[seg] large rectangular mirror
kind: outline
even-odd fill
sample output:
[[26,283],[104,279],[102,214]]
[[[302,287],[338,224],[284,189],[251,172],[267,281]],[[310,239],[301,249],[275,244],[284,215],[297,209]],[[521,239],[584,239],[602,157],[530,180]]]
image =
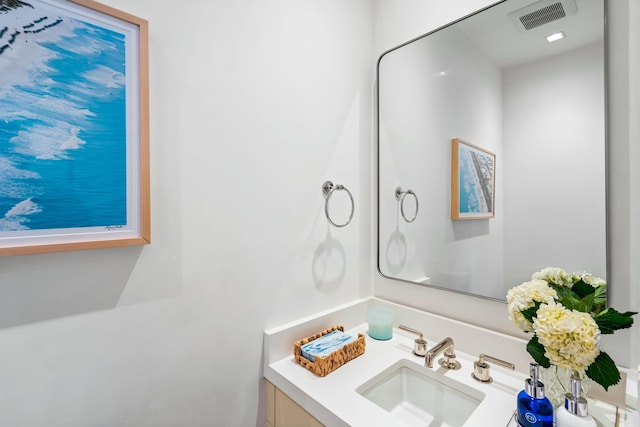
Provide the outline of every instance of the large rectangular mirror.
[[[378,193],[378,270],[386,277],[504,301],[508,289],[530,279],[531,274],[545,267],[560,267],[570,272],[586,272],[607,279],[606,201],[605,0],[505,0],[382,54],[378,64],[377,179]],[[481,213],[452,220],[452,162],[453,141],[462,141],[488,159],[486,164],[469,163],[466,177],[460,176],[460,191],[468,192],[459,209]],[[555,33],[565,37],[555,41],[546,40]],[[481,182],[491,174],[491,185]],[[486,215],[487,202],[491,204],[491,215]]]

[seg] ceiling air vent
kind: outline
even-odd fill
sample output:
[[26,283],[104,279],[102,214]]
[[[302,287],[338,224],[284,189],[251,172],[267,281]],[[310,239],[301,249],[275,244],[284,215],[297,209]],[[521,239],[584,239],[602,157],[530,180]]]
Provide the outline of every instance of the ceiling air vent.
[[530,30],[549,23],[577,13],[577,7],[574,0],[542,0],[510,13],[509,15],[516,25],[521,31]]

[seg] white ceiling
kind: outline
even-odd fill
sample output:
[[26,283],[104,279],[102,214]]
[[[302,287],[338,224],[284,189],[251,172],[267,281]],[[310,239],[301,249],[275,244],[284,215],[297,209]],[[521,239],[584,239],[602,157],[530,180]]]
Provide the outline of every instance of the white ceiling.
[[[576,14],[540,26],[527,31],[522,27],[518,28],[515,21],[508,14],[539,1],[535,0],[508,0],[504,2],[455,24],[456,28],[460,28],[478,48],[495,61],[500,67],[504,68],[540,59],[546,56],[554,55],[602,40],[604,32],[604,0],[574,0],[578,10]],[[566,34],[566,38],[552,43],[547,42],[545,36],[561,30]]]

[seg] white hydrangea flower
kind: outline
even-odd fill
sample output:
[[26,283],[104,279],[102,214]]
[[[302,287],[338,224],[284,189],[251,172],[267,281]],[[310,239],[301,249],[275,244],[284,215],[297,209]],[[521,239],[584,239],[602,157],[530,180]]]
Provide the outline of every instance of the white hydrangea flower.
[[606,281],[603,279],[592,275],[589,273],[585,272],[581,274],[574,273],[572,279],[574,283],[581,279],[585,283],[590,285],[595,288],[602,285],[606,285]]
[[537,280],[544,280],[551,284],[558,286],[571,288],[573,284],[572,277],[564,270],[560,268],[554,267],[547,267],[538,272],[537,272],[532,275],[532,279]]
[[532,280],[510,289],[507,293],[507,298],[509,318],[512,322],[522,330],[526,332],[533,332],[532,324],[522,315],[521,311],[533,307],[535,302],[548,303],[554,302],[557,297],[556,291],[547,284],[546,280]]
[[545,354],[553,365],[563,368],[583,372],[593,363],[600,353],[598,346],[600,331],[595,321],[590,314],[567,309],[560,304],[554,302],[546,304],[541,304],[533,323],[533,328],[538,339],[545,349]]

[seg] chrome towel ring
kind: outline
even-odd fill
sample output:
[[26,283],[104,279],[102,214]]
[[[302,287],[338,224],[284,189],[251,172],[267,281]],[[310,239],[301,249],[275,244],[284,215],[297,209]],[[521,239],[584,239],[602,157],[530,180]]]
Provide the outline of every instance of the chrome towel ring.
[[[354,201],[353,197],[351,193],[347,188],[342,185],[334,185],[331,181],[327,181],[323,184],[322,189],[323,195],[325,199],[325,205],[324,203],[325,213],[326,217],[330,224],[336,227],[343,227],[349,224],[353,218],[355,207]],[[350,199],[351,205],[351,212],[347,221],[343,224],[337,224],[331,219],[328,206],[329,200],[334,191],[338,191],[340,190],[345,191],[348,195]]]
[[[404,191],[401,187],[397,187],[395,191],[395,198],[399,201],[401,210],[401,214],[405,221],[409,223],[413,222],[417,217],[418,210],[419,204],[417,196],[413,190],[408,190]],[[407,195],[411,194],[415,200],[416,207],[414,216],[410,219],[406,216],[404,208],[404,202]]]

